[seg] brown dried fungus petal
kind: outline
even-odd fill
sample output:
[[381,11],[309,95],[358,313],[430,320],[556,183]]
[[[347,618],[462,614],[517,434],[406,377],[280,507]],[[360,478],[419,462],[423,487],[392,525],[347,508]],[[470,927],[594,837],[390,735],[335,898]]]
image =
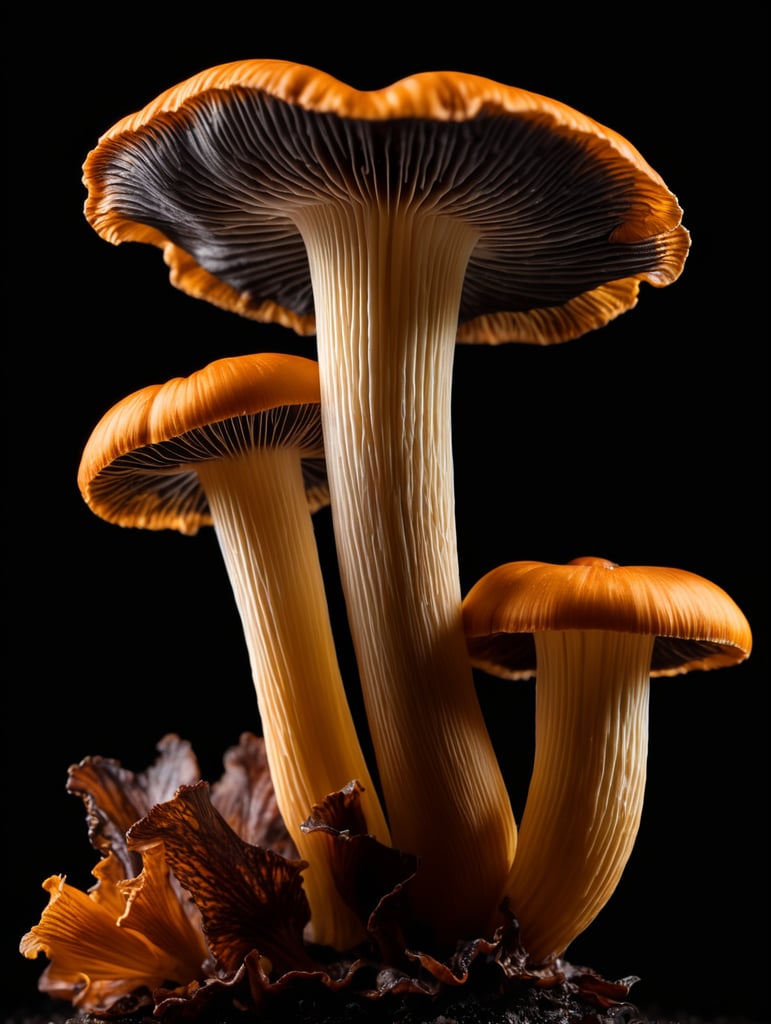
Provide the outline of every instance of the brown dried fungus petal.
[[240,735],[239,744],[226,751],[223,759],[225,771],[220,780],[211,786],[211,802],[232,829],[246,842],[268,848],[290,860],[299,856],[280,814],[270,774],[263,738],[245,732]]
[[304,945],[302,935],[311,913],[302,886],[301,872],[307,866],[305,862],[287,860],[272,851],[245,842],[230,827],[210,802],[208,782],[199,782],[191,786],[180,787],[174,799],[153,807],[148,815],[130,828],[127,838],[129,849],[144,854],[161,844],[170,868],[199,908],[209,947],[224,971],[236,971],[251,950],[269,959],[277,973],[281,974],[294,968],[311,969],[315,966]]
[[301,826],[304,832],[318,834],[319,840],[333,844],[334,854],[329,860],[333,864],[335,883],[344,901],[356,913],[379,948],[381,959],[387,963],[403,963],[407,939],[404,929],[407,918],[406,887],[414,876],[417,868],[417,858],[382,844],[366,831],[365,818],[360,804],[362,787],[353,780],[341,791],[331,794],[313,808],[312,813]]
[[86,808],[90,843],[105,857],[109,852],[121,862],[123,878],[135,877],[141,869],[141,859],[127,849],[125,837],[129,827],[148,813],[153,805],[170,799],[180,785],[193,783],[201,777],[190,743],[173,734],[168,734],[157,743],[158,758],[145,772],[137,773],[123,768],[119,761],[91,755],[69,769],[66,790],[82,798]]

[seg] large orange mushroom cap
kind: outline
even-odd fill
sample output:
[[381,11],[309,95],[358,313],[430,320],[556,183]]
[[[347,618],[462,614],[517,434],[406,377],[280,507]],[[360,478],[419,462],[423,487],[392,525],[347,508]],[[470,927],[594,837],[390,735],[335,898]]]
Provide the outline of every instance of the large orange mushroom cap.
[[556,100],[468,73],[438,72],[418,73],[379,90],[360,91],[312,67],[276,60],[244,60],[209,68],[166,91],[138,112],[121,120],[102,136],[84,164],[87,219],[102,237],[114,243],[136,240],[161,247],[174,284],[186,292],[244,316],[281,323],[303,334],[315,331],[315,313],[305,246],[292,218],[297,209],[347,192],[379,195],[384,205],[404,196],[473,227],[480,235],[468,265],[459,312],[458,341],[559,343],[599,327],[636,304],[640,281],[664,287],[680,275],[690,245],[678,201],[642,156],[623,136]]

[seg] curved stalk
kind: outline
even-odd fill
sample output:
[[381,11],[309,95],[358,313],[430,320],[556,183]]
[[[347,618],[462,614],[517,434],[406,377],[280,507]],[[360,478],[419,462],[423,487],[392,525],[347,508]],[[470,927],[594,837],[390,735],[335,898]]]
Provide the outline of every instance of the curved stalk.
[[324,437],[333,517],[342,582],[393,843],[419,856],[421,866],[412,893],[416,913],[432,924],[437,938],[448,943],[483,933],[513,859],[517,830],[504,783],[478,703],[463,633],[456,534],[451,429],[451,380],[462,278],[477,235],[468,225],[403,204],[398,207],[345,203],[305,207],[295,215],[309,254],[316,313]]
[[650,674],[654,637],[603,630],[569,630],[534,633],[537,663],[535,757],[532,777],[520,826],[518,851],[505,891],[521,929],[521,939],[531,961],[539,963],[561,954],[598,914],[616,888],[631,853],[638,832],[643,803],[647,765]]
[[314,941],[346,950],[365,938],[362,926],[337,895],[331,865],[331,847],[322,836],[304,834],[300,827],[316,803],[356,778],[363,785],[362,807],[370,831],[382,842],[389,843],[388,829],[354,729],[338,667],[318,553],[302,475],[299,453],[288,448],[259,448],[245,454],[201,463],[196,469],[208,499],[215,529],[243,625],[263,729],[267,756],[279,808],[300,855],[309,862],[303,880],[312,910],[311,925]]

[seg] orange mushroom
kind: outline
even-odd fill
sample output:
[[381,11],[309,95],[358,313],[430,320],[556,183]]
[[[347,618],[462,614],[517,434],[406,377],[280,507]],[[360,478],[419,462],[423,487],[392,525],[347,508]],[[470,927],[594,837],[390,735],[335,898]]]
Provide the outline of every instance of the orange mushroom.
[[733,600],[716,584],[684,570],[643,566],[620,567],[606,559],[587,557],[562,565],[525,561],[501,565],[478,581],[463,600],[464,621],[471,663],[489,673],[514,680],[536,675],[536,723],[534,767],[520,828],[518,850],[504,893],[520,925],[523,944],[533,962],[540,963],[561,955],[602,909],[617,886],[637,836],[647,775],[649,678],[734,665],[749,657],[752,644],[750,625]]
[[313,939],[345,950],[364,938],[363,926],[338,896],[331,867],[331,844],[300,829],[315,804],[355,779],[363,785],[362,806],[369,830],[385,844],[389,841],[387,826],[358,741],[339,670],[311,516],[327,500],[319,403],[318,367],[314,360],[266,353],[218,360],[190,376],[139,390],[113,406],[95,427],[84,450],[77,479],[84,499],[95,514],[117,525],[193,533],[213,523],[243,624],[271,774],[279,808],[300,855],[309,862],[304,881],[311,909]]
[[330,493],[342,584],[394,843],[422,860],[411,894],[417,911],[446,943],[477,933],[494,906],[516,850],[516,828],[505,785],[477,701],[462,629],[450,425],[452,367],[455,341],[557,343],[599,327],[636,304],[640,282],[666,286],[680,275],[690,242],[677,201],[658,175],[626,139],[557,101],[475,76],[457,73],[421,73],[379,90],[362,92],[308,66],[273,60],[245,60],[208,69],[167,91],[105,133],[84,164],[87,220],[109,242],[141,241],[161,247],[175,286],[245,317],[278,321],[317,338]]

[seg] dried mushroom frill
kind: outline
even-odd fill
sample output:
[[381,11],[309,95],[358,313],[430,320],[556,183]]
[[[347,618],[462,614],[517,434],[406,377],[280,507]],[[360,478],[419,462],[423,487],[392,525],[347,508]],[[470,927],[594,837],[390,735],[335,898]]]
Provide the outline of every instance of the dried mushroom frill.
[[225,773],[214,786],[201,780],[190,744],[171,734],[159,743],[156,761],[145,773],[133,774],[114,760],[90,756],[69,770],[67,789],[85,801],[91,843],[102,857],[93,872],[97,882],[86,894],[67,884],[63,876],[52,876],[43,884],[50,898],[40,920],[22,939],[21,952],[30,959],[43,953],[51,960],[40,979],[40,989],[84,1012],[115,1019],[148,1007],[158,1019],[198,1017],[206,1010],[230,1006],[255,1013],[268,1001],[296,992],[343,991],[346,999],[377,1000],[387,996],[419,995],[434,997],[474,980],[487,992],[503,993],[512,985],[574,994],[588,1005],[601,1008],[623,1003],[634,978],[614,983],[560,961],[541,971],[527,970],[514,919],[492,941],[481,938],[461,943],[451,958],[439,959],[419,948],[420,939],[405,896],[416,867],[415,858],[380,843],[363,831],[359,786],[354,782],[312,809],[303,829],[334,845],[339,892],[365,923],[369,939],[360,948],[342,953],[304,941],[310,914],[301,879],[307,862],[298,859],[277,810],[262,739],[245,732],[225,757]]

